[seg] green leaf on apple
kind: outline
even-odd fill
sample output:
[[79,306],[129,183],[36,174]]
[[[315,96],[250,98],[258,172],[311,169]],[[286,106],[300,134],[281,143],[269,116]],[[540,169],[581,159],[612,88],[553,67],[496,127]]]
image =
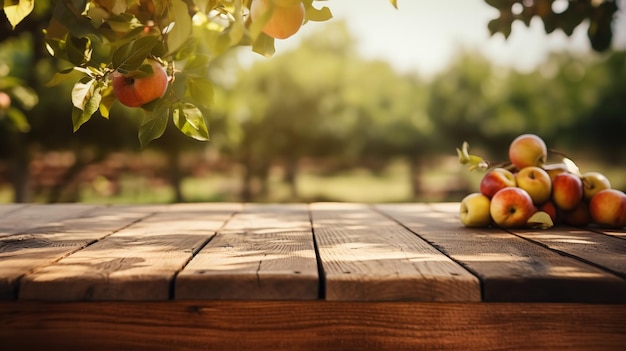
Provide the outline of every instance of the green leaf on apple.
[[527,223],[528,227],[535,229],[548,229],[554,226],[554,224],[550,216],[547,212],[541,211],[537,211],[528,219]]
[[129,42],[117,48],[112,55],[112,67],[121,71],[132,71],[138,69],[149,55],[152,50],[159,41],[158,37],[153,35],[142,37],[134,41]]
[[265,57],[269,57],[273,56],[275,52],[274,40],[275,39],[261,32],[254,42],[252,48],[253,52],[255,52]]
[[209,140],[208,128],[202,112],[194,105],[187,103],[181,103],[176,105],[173,111],[173,120],[178,129],[182,131],[186,135],[200,141],[205,141]]
[[138,136],[140,141],[141,147],[145,147],[153,140],[158,138],[163,135],[167,126],[169,115],[169,109],[166,105],[160,104],[157,108],[151,111],[145,110],[144,117],[140,126]]

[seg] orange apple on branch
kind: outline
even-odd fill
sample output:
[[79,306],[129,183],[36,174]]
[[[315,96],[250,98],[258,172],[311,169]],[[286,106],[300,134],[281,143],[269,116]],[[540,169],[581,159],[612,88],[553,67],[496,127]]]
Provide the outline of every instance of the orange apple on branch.
[[592,220],[595,223],[605,227],[618,228],[626,227],[626,195],[624,192],[614,189],[604,189],[595,194],[591,199],[589,205],[589,209]]
[[506,228],[519,227],[526,227],[531,216],[537,212],[530,196],[525,190],[517,187],[507,187],[498,191],[491,200],[490,209],[491,216],[496,225]]
[[250,16],[252,21],[265,21],[261,31],[267,35],[276,39],[285,39],[291,36],[297,32],[303,24],[305,13],[305,7],[301,0],[253,0],[250,7]]
[[463,198],[460,207],[460,221],[467,227],[485,227],[492,223],[490,212],[490,199],[481,193],[471,193]]
[[151,59],[147,59],[146,63],[150,68],[150,72],[136,71],[127,73],[123,73],[117,70],[111,74],[113,92],[118,101],[124,105],[130,107],[140,107],[146,104],[162,97],[167,89],[168,85],[168,77],[164,68],[158,61]]

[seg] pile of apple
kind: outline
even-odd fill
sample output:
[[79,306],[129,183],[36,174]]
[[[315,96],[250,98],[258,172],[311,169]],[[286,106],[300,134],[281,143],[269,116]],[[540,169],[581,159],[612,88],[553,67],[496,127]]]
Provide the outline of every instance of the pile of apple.
[[506,228],[521,227],[548,228],[560,223],[577,226],[595,225],[612,228],[626,228],[626,193],[612,188],[610,182],[603,174],[596,172],[581,173],[572,161],[566,158],[563,163],[547,164],[548,151],[545,143],[539,136],[532,134],[523,134],[514,139],[509,148],[509,163],[505,166],[489,168],[487,163],[478,157],[459,151],[462,163],[480,163],[487,171],[480,181],[480,192],[469,194],[460,202],[460,220],[466,227],[484,227],[494,225]]

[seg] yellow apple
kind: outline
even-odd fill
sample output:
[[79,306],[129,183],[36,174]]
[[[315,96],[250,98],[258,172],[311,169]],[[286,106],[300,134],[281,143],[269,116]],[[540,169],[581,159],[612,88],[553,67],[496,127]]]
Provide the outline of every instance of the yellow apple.
[[583,198],[583,186],[580,177],[571,173],[563,172],[555,176],[552,182],[552,199],[557,208],[566,211],[573,210]]
[[489,198],[493,197],[494,194],[501,189],[507,187],[515,187],[516,185],[515,175],[510,171],[504,168],[494,168],[488,172],[481,178],[480,187],[480,192]]
[[540,205],[550,199],[552,188],[552,181],[548,173],[540,167],[534,166],[528,166],[520,170],[516,175],[516,180],[517,186],[527,191],[536,205]]
[[534,134],[522,134],[513,140],[509,147],[509,159],[514,166],[519,170],[529,166],[542,166],[547,160],[547,147],[544,141],[538,136]]
[[507,187],[498,191],[491,200],[490,209],[490,213],[493,220],[498,226],[506,228],[517,227],[525,227],[530,218],[537,210],[532,201],[532,199],[526,191],[517,187]]
[[605,189],[596,193],[591,199],[589,205],[590,214],[593,222],[602,226],[614,228],[621,228],[626,227],[626,195],[624,192],[614,189]]
[[583,198],[588,202],[598,191],[611,188],[611,184],[607,177],[603,174],[599,172],[587,172],[582,174],[583,192]]
[[491,224],[490,207],[490,199],[481,193],[472,193],[463,198],[460,205],[460,221],[467,227],[485,227]]
[[276,39],[285,39],[291,36],[297,32],[303,24],[305,13],[305,9],[301,0],[253,0],[250,7],[250,15],[252,21],[260,21],[269,11],[273,11],[262,29],[265,34]]
[[168,83],[168,79],[167,74],[163,66],[158,62],[149,58],[146,63],[150,65],[152,69],[152,74],[145,76],[132,74],[123,74],[119,71],[115,71],[111,74],[113,91],[115,97],[124,105],[131,107],[139,107],[157,99],[162,97],[167,89]]

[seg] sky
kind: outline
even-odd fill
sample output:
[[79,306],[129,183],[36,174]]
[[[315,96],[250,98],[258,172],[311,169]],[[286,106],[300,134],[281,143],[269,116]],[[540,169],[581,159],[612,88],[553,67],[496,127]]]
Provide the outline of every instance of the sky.
[[[366,57],[386,60],[395,66],[399,71],[416,72],[426,76],[434,74],[444,69],[454,59],[454,55],[463,49],[476,50],[500,65],[510,66],[520,70],[532,70],[545,59],[546,55],[552,51],[566,50],[583,53],[591,51],[586,34],[586,25],[578,27],[571,38],[559,31],[546,36],[541,20],[533,21],[530,28],[518,21],[514,23],[512,33],[507,40],[500,34],[490,36],[487,27],[488,22],[497,16],[497,11],[486,4],[484,0],[399,0],[397,10],[386,0],[329,0],[314,3],[316,7],[328,6],[333,13],[334,20],[340,19],[345,20],[350,31],[357,40],[357,48]],[[276,42],[277,53],[297,46],[302,37],[313,34],[325,22],[309,22],[295,35],[288,39]],[[626,49],[626,0],[620,0],[621,10],[617,16],[617,22],[614,28],[614,48]]]

